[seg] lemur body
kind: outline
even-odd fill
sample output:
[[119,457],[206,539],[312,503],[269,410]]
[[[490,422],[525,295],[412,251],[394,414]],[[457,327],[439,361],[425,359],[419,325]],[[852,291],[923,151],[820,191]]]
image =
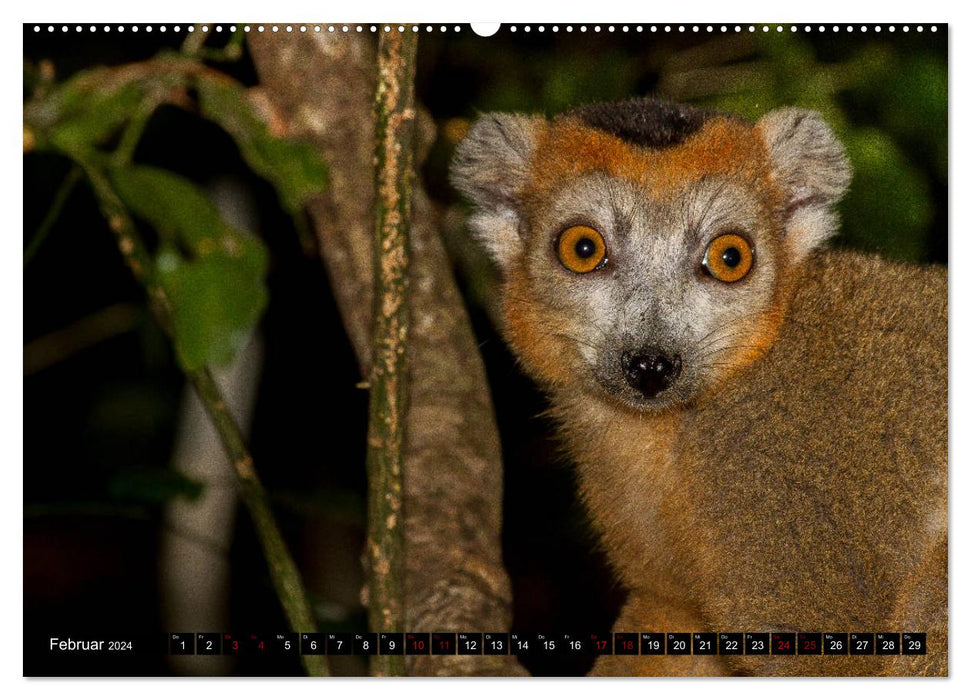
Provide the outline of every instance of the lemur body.
[[577,466],[582,494],[615,572],[630,593],[615,631],[927,631],[929,653],[924,657],[602,656],[594,672],[606,674],[945,674],[947,637],[946,470],[947,375],[946,274],[942,268],[901,265],[854,253],[817,250],[836,230],[834,206],[849,184],[850,170],[839,142],[815,113],[779,109],[756,123],[646,99],[579,109],[553,120],[519,115],[485,115],[461,144],[453,166],[453,182],[478,205],[470,224],[502,269],[504,333],[524,366],[549,395],[561,437]]

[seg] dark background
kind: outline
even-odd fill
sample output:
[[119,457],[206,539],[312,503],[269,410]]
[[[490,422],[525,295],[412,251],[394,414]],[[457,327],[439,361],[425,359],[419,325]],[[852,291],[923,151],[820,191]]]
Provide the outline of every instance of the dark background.
[[[59,219],[24,272],[24,576],[25,674],[168,674],[164,655],[141,656],[123,666],[51,665],[42,644],[52,634],[108,632],[162,636],[157,559],[165,501],[195,492],[169,468],[184,382],[168,342],[153,322],[85,183],[73,189]],[[846,143],[857,174],[843,209],[844,232],[837,244],[877,251],[894,258],[947,263],[947,31],[826,33],[714,35],[694,33],[579,32],[502,31],[487,39],[450,27],[420,36],[417,95],[440,129],[421,177],[441,212],[454,214],[457,198],[447,183],[447,162],[456,141],[479,112],[497,110],[556,112],[574,105],[655,92],[756,117],[774,107],[792,103],[821,110]],[[364,445],[368,396],[354,385],[361,379],[320,263],[302,253],[293,223],[281,208],[271,187],[248,170],[232,140],[211,122],[171,106],[154,114],[135,155],[136,161],[168,168],[203,184],[229,177],[246,189],[259,214],[259,232],[270,249],[269,306],[261,323],[266,351],[251,440],[254,458],[300,568],[315,568],[312,527],[333,527],[338,545],[360,552],[364,529]],[[572,467],[558,458],[543,412],[544,400],[517,368],[488,317],[483,281],[489,272],[468,261],[461,229],[445,227],[485,360],[503,444],[505,465],[504,556],[514,587],[515,631],[608,631],[624,596],[614,585],[575,497]],[[185,34],[137,33],[46,32],[24,25],[25,67],[49,59],[61,80],[82,69],[147,59],[163,48],[177,49]],[[248,518],[241,511],[230,556],[233,574],[229,595],[233,630],[274,632],[287,628]],[[30,154],[24,157],[24,243],[29,245],[70,165],[52,155]],[[328,606],[327,586],[310,590],[324,631],[362,631],[367,622],[360,606]],[[72,339],[78,320],[110,308],[123,320],[108,338],[88,348]],[[586,673],[591,660],[522,659],[533,673],[565,675]],[[238,664],[236,674],[300,674],[295,661],[255,667]],[[248,85],[257,81],[248,55],[235,64],[218,66]],[[33,366],[32,356],[54,343],[56,361]]]

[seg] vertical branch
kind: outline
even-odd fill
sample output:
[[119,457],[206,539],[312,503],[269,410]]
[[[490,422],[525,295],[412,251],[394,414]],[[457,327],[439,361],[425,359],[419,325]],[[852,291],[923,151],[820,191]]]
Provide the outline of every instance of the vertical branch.
[[[403,631],[405,559],[402,507],[404,497],[403,476],[407,386],[406,365],[406,344],[408,333],[407,279],[408,275],[408,237],[411,218],[415,116],[413,84],[417,38],[408,25],[403,32],[384,32],[379,39],[378,74],[375,105],[376,177],[373,320],[367,460],[368,488],[368,553],[370,558],[369,623],[373,631]],[[401,675],[405,670],[402,656],[375,656],[374,675]]]
[[[269,504],[269,498],[255,471],[253,461],[239,428],[208,368],[186,371],[186,376],[193,385],[209,415],[235,471],[240,495],[252,518],[267,562],[273,584],[291,629],[299,633],[315,631],[317,627],[309,605],[300,575],[280,532]],[[126,264],[146,290],[153,313],[165,332],[171,333],[169,298],[154,274],[154,262],[142,242],[134,223],[105,175],[87,164],[81,164],[92,186],[101,210],[114,234]],[[301,654],[301,660],[308,674],[315,676],[330,675],[326,657]]]

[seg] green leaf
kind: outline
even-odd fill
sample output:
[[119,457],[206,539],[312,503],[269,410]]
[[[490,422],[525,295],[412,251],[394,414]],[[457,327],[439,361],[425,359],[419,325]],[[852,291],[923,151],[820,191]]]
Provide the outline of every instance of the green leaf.
[[310,198],[324,190],[327,184],[327,168],[314,147],[305,143],[273,137],[248,100],[243,87],[235,83],[200,77],[196,85],[202,114],[218,124],[233,137],[243,157],[251,168],[274,186],[285,209],[292,214],[299,212]]
[[136,216],[152,225],[162,236],[163,242],[156,255],[157,278],[170,299],[173,338],[179,363],[189,372],[207,365],[227,365],[244,345],[266,306],[268,297],[265,285],[267,254],[261,241],[237,231],[224,221],[205,193],[194,183],[171,172],[146,166],[134,166],[111,171],[112,180],[120,197]]
[[189,371],[208,365],[222,366],[230,363],[245,344],[267,304],[267,293],[265,288],[266,256],[262,246],[257,241],[247,241],[241,252],[234,254],[219,250],[190,262],[180,261],[159,272],[160,280],[172,303],[173,336],[180,364]]
[[187,179],[169,171],[151,166],[134,166],[111,170],[110,175],[117,193],[134,215],[150,224],[163,236],[179,235],[182,243],[199,255],[216,248],[222,238],[236,239],[241,236],[225,222],[207,195],[199,186]]

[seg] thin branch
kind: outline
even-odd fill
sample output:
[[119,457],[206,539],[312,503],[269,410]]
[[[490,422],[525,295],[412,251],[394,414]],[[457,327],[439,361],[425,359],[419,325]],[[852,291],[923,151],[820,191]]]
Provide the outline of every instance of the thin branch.
[[195,24],[192,31],[184,42],[180,50],[181,54],[200,60],[207,60],[217,62],[234,62],[239,60],[243,54],[244,33],[238,26],[236,31],[230,33],[230,38],[224,47],[220,49],[206,48],[205,43],[211,33],[202,31],[203,24]]
[[74,164],[57,192],[49,210],[47,214],[33,237],[24,252],[24,267],[29,263],[45,240],[54,224],[57,220],[73,189],[80,178],[81,168]]
[[[159,104],[188,105],[184,95],[174,88],[180,87],[184,88],[190,85],[190,79],[199,79],[226,84],[238,84],[233,78],[194,59],[182,55],[166,53],[143,61],[98,69],[73,79],[72,84],[79,93],[94,89],[105,91],[110,91],[129,83],[156,81],[168,78],[172,80],[171,89],[159,97]],[[51,123],[60,116],[61,105],[57,102],[52,103],[45,94],[34,98],[24,104],[24,122],[26,127],[35,129],[42,134]],[[38,143],[30,143],[31,147],[44,147],[44,139],[33,138]]]
[[122,134],[119,144],[112,154],[112,159],[115,167],[121,167],[129,165],[150,118],[155,111],[164,100],[161,95],[157,98],[151,97],[144,98],[132,115]]
[[[406,31],[381,34],[379,45],[375,116],[377,217],[374,253],[374,295],[367,462],[368,486],[368,551],[370,559],[369,620],[372,631],[403,631],[403,613],[405,564],[402,504],[404,496],[403,475],[407,388],[406,349],[408,330],[408,237],[410,225],[416,112],[414,106],[414,76],[417,39],[407,26]],[[373,675],[402,675],[405,669],[403,656],[374,656]]]
[[202,24],[195,24],[190,27],[186,38],[180,48],[180,52],[185,56],[192,58],[197,58],[202,49],[207,38],[207,33],[202,31]]
[[222,49],[205,49],[201,54],[201,58],[208,61],[228,63],[236,62],[242,58],[243,54],[244,38],[245,36],[241,28],[237,28],[236,32],[230,34],[230,39]]
[[109,339],[128,333],[136,328],[142,317],[142,311],[134,305],[125,303],[117,303],[86,316],[61,329],[54,331],[25,344],[23,349],[24,363],[24,376],[29,376],[59,363],[85,350]]
[[[299,573],[279,530],[269,505],[269,498],[254,469],[253,461],[238,427],[209,370],[204,368],[185,372],[207,410],[236,473],[241,497],[252,518],[267,561],[274,586],[292,630],[299,632],[314,631],[316,626]],[[170,303],[154,272],[154,265],[134,223],[106,176],[96,168],[82,163],[82,167],[92,186],[103,214],[107,220],[126,263],[136,278],[146,289],[151,307],[159,323],[167,333],[171,332]],[[330,675],[326,659],[322,656],[300,655],[307,673],[314,676]]]

